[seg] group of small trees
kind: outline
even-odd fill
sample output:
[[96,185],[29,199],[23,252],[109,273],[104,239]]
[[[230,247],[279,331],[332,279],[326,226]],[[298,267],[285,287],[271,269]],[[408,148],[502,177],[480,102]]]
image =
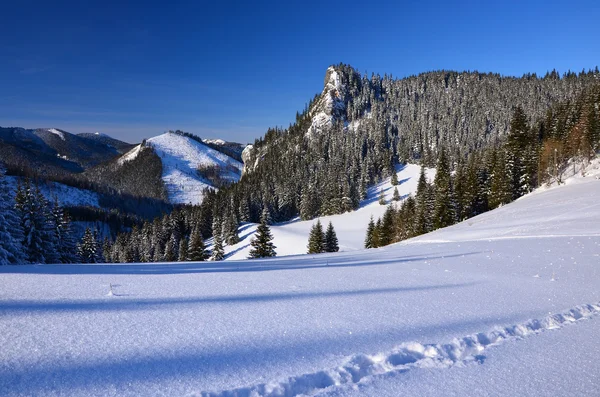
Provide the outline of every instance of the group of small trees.
[[339,248],[338,239],[332,223],[330,220],[326,231],[324,232],[320,220],[317,220],[316,224],[313,225],[309,234],[308,249],[307,253],[312,254],[328,252],[338,252]]

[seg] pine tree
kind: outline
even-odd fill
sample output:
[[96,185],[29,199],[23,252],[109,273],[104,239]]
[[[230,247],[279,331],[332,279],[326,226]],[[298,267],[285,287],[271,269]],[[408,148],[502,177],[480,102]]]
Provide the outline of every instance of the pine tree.
[[96,238],[94,234],[89,228],[86,229],[79,245],[78,246],[78,252],[79,258],[81,263],[97,263],[99,258],[98,255],[98,244]]
[[454,224],[456,219],[454,196],[450,168],[445,150],[441,149],[437,165],[436,174],[434,181],[435,196],[434,213],[433,221],[435,229],[442,228]]
[[180,242],[179,245],[178,259],[176,259],[180,262],[183,262],[188,260],[188,243],[187,238],[183,237]]
[[226,243],[230,246],[239,243],[240,239],[239,240],[238,229],[239,225],[237,219],[233,213],[231,213],[226,223],[225,234],[225,239]]
[[321,224],[320,220],[317,220],[317,223],[312,226],[309,236],[308,247],[308,253],[313,254],[325,252],[325,236],[323,232],[322,224]]
[[28,262],[33,263],[46,263],[46,258],[45,253],[47,248],[45,244],[47,229],[46,220],[44,217],[44,203],[40,201],[40,196],[33,188],[29,180],[26,180],[24,186],[18,185],[15,201],[15,205],[24,235],[24,239],[22,244],[26,253]]
[[378,202],[381,205],[386,205],[387,203],[386,199],[385,198],[385,194],[383,189],[380,189],[379,197]]
[[178,247],[176,238],[174,234],[173,233],[167,242],[163,256],[163,261],[168,262],[172,262],[177,260]]
[[251,241],[252,248],[249,254],[249,259],[272,257],[276,256],[275,247],[272,241],[273,237],[267,224],[268,216],[268,212],[265,207],[261,218],[261,222],[257,228],[256,235]]
[[373,238],[375,226],[374,220],[372,214],[367,228],[364,246],[364,248],[368,249],[371,248],[375,248],[374,244],[373,243]]
[[394,209],[392,205],[388,205],[384,214],[381,220],[381,224],[378,228],[378,240],[377,245],[381,247],[381,246],[385,246],[391,243],[393,238],[393,229],[394,223],[395,213]]
[[58,260],[62,263],[75,263],[77,260],[77,251],[76,242],[74,237],[74,233],[72,229],[70,217],[59,204],[57,200],[55,199],[52,209],[52,216],[51,221],[58,254]]
[[496,155],[491,177],[490,190],[488,200],[490,209],[493,209],[510,202],[512,198],[513,190],[512,191],[511,181],[507,172],[507,167],[505,153],[503,150],[499,150]]
[[0,265],[13,264],[23,264],[25,261],[25,257],[23,254],[22,242],[24,237],[20,222],[14,207],[14,199],[10,188],[6,182],[4,169],[0,164]]
[[391,176],[391,181],[390,181],[392,186],[397,186],[399,183],[397,175],[398,174],[394,171]]
[[425,173],[425,165],[421,166],[420,174],[417,186],[416,197],[416,208],[415,227],[414,227],[416,235],[419,235],[427,233],[432,230],[431,219],[431,211],[432,209],[430,204],[429,189],[429,185]]
[[400,201],[401,198],[398,191],[397,187],[394,187],[393,198],[392,196],[393,201]]
[[326,230],[325,235],[325,246],[324,248],[325,252],[338,252],[339,248],[338,239],[332,223],[331,221],[330,221]]
[[188,247],[188,261],[204,261],[206,258],[205,248],[200,229],[197,227],[195,227],[192,232],[189,240]]

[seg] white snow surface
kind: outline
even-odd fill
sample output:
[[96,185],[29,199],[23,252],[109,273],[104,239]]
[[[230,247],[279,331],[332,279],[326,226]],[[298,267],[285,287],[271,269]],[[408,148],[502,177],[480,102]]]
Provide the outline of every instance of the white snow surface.
[[[340,251],[354,251],[363,249],[366,229],[371,216],[373,216],[375,221],[384,214],[387,207],[378,203],[380,191],[384,191],[387,203],[395,203],[392,199],[394,188],[389,179],[368,189],[367,199],[363,201],[357,211],[337,215],[320,217],[324,230],[331,220],[339,240]],[[310,230],[317,220],[303,221],[296,219],[282,224],[274,225],[270,227],[274,238],[273,242],[277,247],[276,252],[280,256],[303,254],[307,252],[308,237]],[[247,223],[240,226],[240,243],[225,247],[226,260],[237,260],[247,258],[251,249],[250,242],[256,231],[257,224]],[[397,187],[401,198],[405,198],[416,193],[417,185],[420,172],[420,166],[413,164],[397,166],[396,171],[399,183]],[[427,180],[432,181],[435,176],[435,169],[426,169]]]
[[64,133],[56,129],[52,128],[50,129],[47,130],[47,131],[60,137],[63,141],[65,140],[65,136]]
[[166,133],[146,140],[147,145],[152,146],[162,161],[163,169],[162,177],[171,203],[178,204],[201,204],[203,197],[203,190],[206,188],[215,189],[210,183],[199,176],[197,170],[199,166],[217,166],[221,168],[221,175],[223,179],[233,182],[239,180],[243,166],[243,164],[234,159],[190,138],[172,133]]
[[0,396],[285,396],[308,395],[331,396],[402,396],[597,395],[600,388],[600,316],[600,181],[591,175],[526,196],[499,209],[429,235],[378,249],[246,261],[91,265],[1,266],[0,272]]

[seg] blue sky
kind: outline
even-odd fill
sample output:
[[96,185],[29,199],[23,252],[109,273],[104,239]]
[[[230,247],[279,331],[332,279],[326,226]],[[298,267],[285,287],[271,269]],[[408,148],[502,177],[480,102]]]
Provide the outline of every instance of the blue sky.
[[518,76],[530,71],[542,74],[551,69],[579,71],[600,65],[600,40],[598,34],[600,7],[596,1],[563,2],[545,1],[480,1],[360,2],[266,1],[172,2],[134,1],[43,1],[23,0],[0,5],[0,60],[0,126],[55,127],[75,133],[101,131],[132,143],[170,129],[181,129],[206,137],[251,142],[272,126],[289,124],[314,94],[321,91],[326,67],[341,62],[350,64],[362,72],[388,74],[399,77],[440,69],[489,71]]

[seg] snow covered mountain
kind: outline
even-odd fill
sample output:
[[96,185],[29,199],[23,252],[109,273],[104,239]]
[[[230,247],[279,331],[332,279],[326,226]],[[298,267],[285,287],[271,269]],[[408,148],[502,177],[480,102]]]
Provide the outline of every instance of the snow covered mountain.
[[99,142],[115,149],[120,153],[124,153],[132,149],[135,145],[114,138],[108,135],[103,133],[96,132],[94,133],[81,133],[76,135],[82,137]]
[[0,298],[0,394],[4,396],[42,395],[49,396],[135,396],[182,395],[210,397],[239,396],[400,396],[596,395],[600,385],[597,335],[600,329],[600,201],[600,170],[596,163],[586,177],[572,178],[564,185],[538,191],[500,208],[430,234],[379,249],[247,261],[89,265],[3,266],[0,271],[3,288]]
[[220,186],[238,181],[241,175],[243,164],[231,157],[204,144],[200,139],[172,132],[167,133],[148,139],[119,158],[118,162],[122,165],[136,159],[143,147],[152,148],[154,152],[160,159],[162,163],[162,179],[170,202],[174,204],[198,204],[202,202],[204,189],[215,189]]

